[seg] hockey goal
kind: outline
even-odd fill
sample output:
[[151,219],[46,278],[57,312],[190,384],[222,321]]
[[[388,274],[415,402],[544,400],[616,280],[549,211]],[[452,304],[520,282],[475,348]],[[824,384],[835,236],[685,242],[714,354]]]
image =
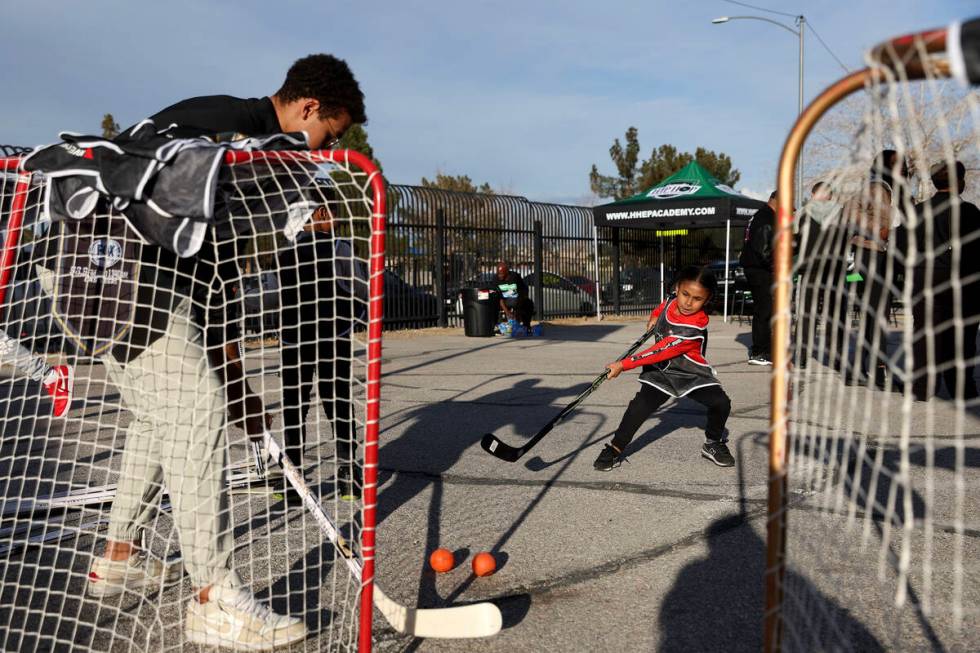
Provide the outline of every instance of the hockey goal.
[[[200,250],[183,258],[154,243],[144,225],[102,198],[87,219],[50,220],[50,176],[25,172],[21,157],[0,159],[0,209],[5,235],[0,282],[4,326],[0,380],[0,624],[2,650],[170,651],[188,648],[183,629],[184,610],[203,578],[216,577],[215,567],[231,569],[260,601],[305,623],[309,636],[289,650],[371,650],[373,603],[396,628],[410,628],[411,612],[374,592],[374,541],[379,416],[385,193],[382,177],[369,159],[353,151],[226,151],[217,176],[214,217],[203,226]],[[178,572],[139,591],[127,587],[115,596],[91,597],[89,571],[109,539],[138,535],[136,543],[150,559]],[[274,454],[284,444],[311,496],[278,473]],[[205,488],[220,487],[216,501]]]
[[[975,380],[977,326],[980,321],[980,215],[974,206],[980,194],[980,101],[970,85],[980,82],[980,20],[890,40],[870,52],[866,68],[845,77],[818,96],[802,114],[784,146],[779,171],[779,233],[776,246],[765,634],[765,650],[967,650],[976,648],[980,609],[977,556],[980,551],[978,511],[980,412]],[[793,216],[795,164],[805,144],[812,198]]]

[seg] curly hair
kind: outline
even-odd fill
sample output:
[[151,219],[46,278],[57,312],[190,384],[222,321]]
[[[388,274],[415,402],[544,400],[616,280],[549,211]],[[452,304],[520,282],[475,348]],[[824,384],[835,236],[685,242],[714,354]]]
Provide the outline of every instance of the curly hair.
[[364,96],[351,70],[345,61],[328,54],[313,54],[297,60],[289,69],[282,87],[275,94],[282,101],[287,103],[304,98],[310,98],[318,100],[320,104],[319,114],[321,118],[329,118],[344,110],[348,112],[354,124],[363,124],[367,122],[364,105]]

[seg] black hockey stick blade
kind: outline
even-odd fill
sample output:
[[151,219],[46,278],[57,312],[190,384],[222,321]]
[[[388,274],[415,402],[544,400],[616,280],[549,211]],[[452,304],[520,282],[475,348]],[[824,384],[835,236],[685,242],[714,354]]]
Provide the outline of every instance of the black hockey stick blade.
[[523,447],[515,448],[503,442],[492,433],[486,433],[481,440],[481,445],[484,450],[502,460],[509,462],[515,462],[524,454]]
[[[537,433],[521,447],[515,447],[508,445],[491,433],[486,433],[481,440],[481,447],[489,453],[502,460],[509,462],[516,462],[551,431],[555,425],[570,413],[587,397],[591,394],[607,379],[608,369],[600,374],[585,391],[580,394]],[[635,353],[640,347],[653,333],[653,327],[633,342],[626,352],[616,360],[621,360]]]

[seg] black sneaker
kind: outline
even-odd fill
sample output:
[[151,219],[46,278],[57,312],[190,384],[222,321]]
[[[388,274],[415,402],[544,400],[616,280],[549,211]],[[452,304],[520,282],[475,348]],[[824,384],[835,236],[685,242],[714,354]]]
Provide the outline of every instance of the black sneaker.
[[752,355],[748,360],[748,364],[752,365],[767,366],[771,366],[772,362],[764,355]]
[[735,461],[727,446],[724,442],[708,441],[703,446],[701,452],[702,457],[706,458],[721,467],[734,467]]
[[345,501],[355,501],[361,499],[362,474],[360,465],[352,465],[349,463],[341,463],[337,471],[336,480],[336,488],[339,498]]
[[599,471],[610,471],[621,464],[623,454],[610,444],[606,444],[594,463],[594,468]]

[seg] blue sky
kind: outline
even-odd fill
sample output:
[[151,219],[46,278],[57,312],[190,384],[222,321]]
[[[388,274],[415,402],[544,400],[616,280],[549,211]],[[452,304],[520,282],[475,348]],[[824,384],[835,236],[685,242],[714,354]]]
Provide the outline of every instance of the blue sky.
[[[588,172],[593,162],[611,174],[608,147],[631,125],[638,127],[643,156],[664,142],[692,152],[698,145],[729,154],[743,174],[739,186],[760,194],[772,188],[779,149],[797,110],[797,40],[793,35],[760,21],[740,21],[712,26],[714,16],[755,14],[790,23],[793,18],[762,13],[719,0],[678,1],[413,1],[364,3],[286,0],[267,2],[206,0],[155,2],[33,0],[0,3],[0,79],[4,91],[0,111],[0,143],[30,145],[53,142],[61,129],[97,133],[103,113],[111,112],[124,127],[184,97],[220,93],[251,97],[273,94],[293,60],[312,52],[329,52],[348,60],[366,93],[369,138],[391,182],[415,183],[438,172],[470,175],[476,182],[541,201],[583,202],[589,197]],[[978,13],[975,2],[952,0],[760,0],[750,3],[805,16],[846,66],[859,68],[864,50],[889,36],[939,25]],[[810,33],[806,33],[805,97],[811,98],[844,72]]]

